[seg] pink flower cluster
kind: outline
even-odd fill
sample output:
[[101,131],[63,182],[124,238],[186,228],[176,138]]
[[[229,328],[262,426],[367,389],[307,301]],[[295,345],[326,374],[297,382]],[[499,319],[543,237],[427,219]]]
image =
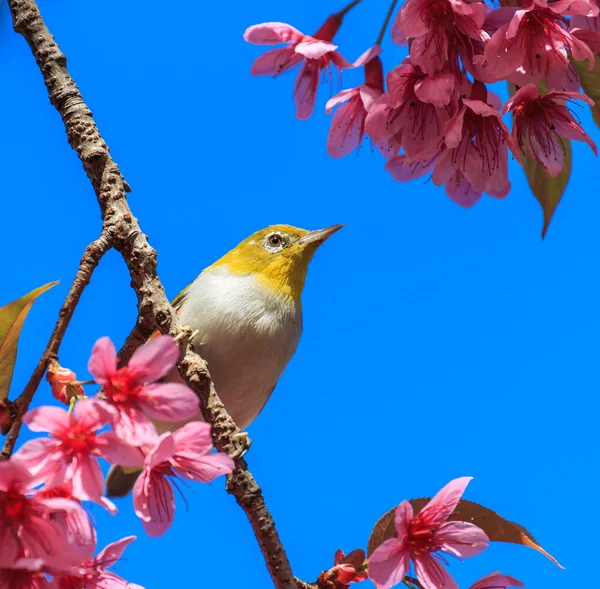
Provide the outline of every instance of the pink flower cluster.
[[[460,521],[448,521],[458,504],[471,477],[462,477],[452,481],[444,487],[415,515],[410,502],[404,501],[396,508],[394,521],[396,534],[377,547],[368,560],[368,575],[378,589],[388,589],[402,582],[410,570],[412,562],[416,576],[423,589],[458,589],[457,584],[442,564],[446,562],[444,556],[452,556],[460,559],[475,556],[487,548],[489,540],[484,531],[471,523]],[[505,589],[509,587],[524,587],[521,582],[511,577],[495,572],[477,581],[470,589]]]
[[[596,52],[600,52],[600,21],[598,0],[508,0],[504,4],[517,4],[496,8],[477,0],[406,0],[396,15],[390,35],[396,44],[408,44],[410,55],[394,67],[384,76],[379,44],[374,46],[352,64],[341,57],[332,41],[342,22],[341,13],[332,15],[312,38],[287,24],[273,22],[252,26],[243,34],[246,41],[256,44],[285,44],[284,48],[272,49],[256,59],[250,72],[254,75],[276,75],[301,64],[294,92],[297,118],[306,119],[314,110],[320,72],[364,67],[364,84],[341,92],[327,102],[326,110],[329,114],[335,106],[326,151],[335,158],[345,156],[360,146],[366,134],[387,160],[385,167],[396,181],[406,181],[431,173],[434,184],[444,186],[448,196],[463,207],[473,206],[484,193],[497,198],[505,197],[511,189],[507,165],[511,155],[522,164],[524,156],[534,158],[550,177],[556,177],[564,169],[565,139],[585,141],[597,155],[596,147],[568,106],[573,100],[594,101],[579,92],[580,80],[573,62],[585,62],[590,71],[594,65]],[[486,86],[504,79],[518,89],[504,106]],[[512,133],[501,118],[509,112],[513,116]]]
[[[96,532],[81,502],[96,502],[113,514],[118,510],[103,494],[104,479],[99,457],[111,464],[143,469],[134,489],[133,506],[149,535],[163,535],[173,520],[175,507],[172,481],[177,477],[191,481],[208,482],[233,470],[233,461],[224,453],[214,452],[208,423],[191,423],[174,433],[157,434],[151,419],[174,422],[190,419],[199,412],[197,396],[183,384],[157,383],[178,361],[178,348],[170,336],[160,336],[138,349],[126,367],[118,368],[115,347],[108,338],[99,339],[93,348],[88,367],[96,383],[103,385],[104,398],[84,399],[80,394],[74,373],[54,365],[49,377],[55,396],[70,404],[69,410],[52,406],[39,407],[28,412],[23,420],[33,432],[47,432],[49,436],[28,441],[7,461],[0,463],[0,586],[15,589],[54,587],[58,589],[93,587],[108,589],[140,588],[125,581],[109,570],[135,538],[128,537],[111,544],[95,556]],[[76,391],[77,395],[66,394],[66,386]]]

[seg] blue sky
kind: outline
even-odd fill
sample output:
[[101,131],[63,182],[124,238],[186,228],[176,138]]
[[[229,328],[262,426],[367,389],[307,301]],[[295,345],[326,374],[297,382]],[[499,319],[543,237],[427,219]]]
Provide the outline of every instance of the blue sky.
[[[171,9],[166,2],[39,0],[45,20],[69,59],[68,65],[133,190],[129,202],[159,255],[159,273],[170,296],[176,296],[200,271],[256,229],[278,222],[314,229],[340,222],[347,225],[315,255],[304,293],[305,329],[301,345],[267,406],[249,430],[254,443],[247,460],[262,488],[297,575],[310,581],[331,564],[335,550],[364,547],[375,519],[405,498],[430,495],[453,477],[475,476],[465,495],[526,526],[567,569],[563,572],[530,548],[496,544],[477,558],[450,567],[463,588],[497,568],[522,580],[531,589],[589,584],[589,560],[597,557],[595,544],[588,539],[599,523],[596,510],[584,507],[598,493],[600,443],[597,438],[599,295],[597,268],[600,205],[590,173],[598,165],[588,146],[575,145],[574,175],[544,242],[540,239],[542,214],[515,162],[511,164],[513,191],[503,202],[486,197],[472,210],[463,211],[430,182],[394,184],[366,143],[361,153],[335,162],[325,152],[329,120],[322,110],[331,88],[321,88],[314,117],[304,123],[293,118],[292,74],[276,80],[249,77],[250,64],[262,49],[244,44],[242,32],[253,23],[279,19],[311,34],[340,5],[334,1],[218,3],[189,2]],[[0,147],[4,173],[0,238],[1,305],[52,279],[62,283],[38,300],[23,331],[13,391],[21,391],[44,347],[85,246],[99,235],[101,220],[92,189],[66,139],[60,119],[49,103],[36,65],[23,40],[12,32],[6,2],[1,8],[0,110],[3,114]],[[188,510],[180,500],[174,526],[160,539],[147,539],[127,500],[119,501],[120,513],[115,519],[94,508],[102,544],[132,533],[140,536],[116,570],[147,589],[211,587],[224,582],[254,589],[269,587],[269,578],[245,517],[219,481],[187,493]],[[108,335],[120,345],[134,324],[136,308],[124,262],[112,251],[102,262],[82,300],[60,353],[61,362],[85,377],[88,353],[97,337]],[[337,39],[345,56],[353,60],[375,39],[388,6],[382,0],[367,0],[348,16]],[[402,52],[386,40],[382,57],[387,68],[399,62]],[[360,71],[344,74],[344,88],[360,82]],[[45,384],[36,396],[36,404],[53,402]]]

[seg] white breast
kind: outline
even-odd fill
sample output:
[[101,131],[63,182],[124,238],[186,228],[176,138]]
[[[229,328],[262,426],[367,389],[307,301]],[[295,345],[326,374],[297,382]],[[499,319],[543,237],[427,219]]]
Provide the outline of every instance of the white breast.
[[194,341],[197,352],[206,360],[217,391],[226,408],[240,428],[245,428],[260,412],[296,349],[302,330],[302,311],[300,305],[283,298],[261,286],[252,276],[237,276],[230,274],[225,266],[205,272],[190,286],[181,309],[181,322],[200,333]]

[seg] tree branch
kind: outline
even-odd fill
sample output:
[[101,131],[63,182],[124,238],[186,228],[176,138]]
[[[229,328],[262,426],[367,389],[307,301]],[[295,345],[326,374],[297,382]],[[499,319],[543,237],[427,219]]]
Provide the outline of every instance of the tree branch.
[[[125,195],[129,188],[109,151],[77,86],[66,68],[66,57],[60,50],[46,26],[34,0],[9,0],[14,29],[24,37],[30,47],[45,81],[51,102],[61,115],[71,147],[76,151],[93,186],[102,212],[104,227],[114,246],[122,255],[130,273],[132,287],[137,294],[139,315],[138,322],[123,351],[124,358],[148,338],[157,327],[161,332],[175,335],[186,334],[167,298],[156,271],[156,252],[150,245],[129,207]],[[227,488],[245,512],[256,536],[268,569],[277,589],[294,589],[298,586],[260,489],[243,459],[237,458],[235,471],[228,477]],[[236,434],[241,433],[217,396],[205,363],[193,350],[185,336],[178,341],[184,357],[179,367],[182,376],[199,397],[203,415],[212,427],[215,446],[220,450],[231,453],[236,447]],[[41,380],[43,369],[37,377]]]
[[49,361],[57,358],[60,345],[83,291],[90,281],[92,274],[102,257],[111,248],[111,242],[104,231],[101,236],[87,247],[81,260],[80,265],[68,294],[59,313],[59,318],[43,354],[29,381],[20,395],[13,404],[17,407],[17,412],[6,439],[1,454],[2,458],[7,459],[11,456],[22,425],[22,417],[27,411],[34,395],[46,370]]

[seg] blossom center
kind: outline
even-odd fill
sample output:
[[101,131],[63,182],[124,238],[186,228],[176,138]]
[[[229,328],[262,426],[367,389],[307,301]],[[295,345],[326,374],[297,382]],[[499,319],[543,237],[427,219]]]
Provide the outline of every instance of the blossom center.
[[28,504],[27,498],[22,494],[15,491],[9,491],[0,496],[2,508],[2,512],[5,519],[16,521],[22,521],[26,515]]
[[415,554],[417,554],[436,551],[438,547],[435,541],[435,533],[437,528],[433,526],[427,526],[417,515],[412,521],[410,525],[407,540],[408,549]]
[[70,455],[75,455],[88,454],[95,445],[95,432],[91,432],[88,428],[84,427],[79,424],[76,424],[66,430],[61,437],[61,441],[66,452]]
[[116,405],[128,405],[132,398],[135,398],[143,387],[138,384],[132,384],[130,376],[128,373],[127,366],[118,370],[116,374],[111,378],[110,382],[105,385],[106,399]]

